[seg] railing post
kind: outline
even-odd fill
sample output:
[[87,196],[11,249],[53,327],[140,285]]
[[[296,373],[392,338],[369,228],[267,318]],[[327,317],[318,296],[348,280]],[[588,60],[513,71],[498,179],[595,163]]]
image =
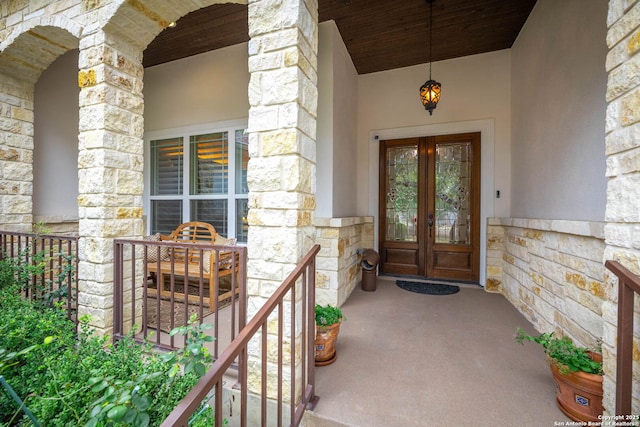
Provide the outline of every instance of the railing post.
[[[295,306],[297,299],[295,293],[296,282],[302,277],[303,285],[308,300],[301,305],[308,311],[301,316],[307,324],[303,332],[310,336],[301,338],[303,346],[310,346],[302,350],[304,363],[308,363],[307,384],[302,384],[302,400],[296,405],[295,395],[296,380],[292,381],[290,422],[292,426],[298,426],[306,409],[309,409],[308,397],[318,398],[314,395],[313,374],[314,365],[315,320],[312,316],[315,311],[315,257],[320,249],[320,245],[315,245],[310,251],[233,340],[214,363],[210,369],[178,405],[160,426],[165,427],[186,426],[190,417],[212,389],[216,388],[215,405],[215,426],[221,425],[222,420],[220,416],[222,393],[222,379],[225,372],[239,356],[239,371],[240,393],[239,426],[248,426],[247,406],[248,408],[247,349],[250,342],[260,330],[262,335],[261,350],[262,359],[261,386],[262,397],[260,409],[263,416],[261,422],[263,426],[276,424],[268,424],[266,400],[267,396],[267,331],[270,321],[269,316],[278,309],[278,376],[281,381],[283,360],[282,331],[285,318],[282,306],[285,300]],[[291,352],[289,356],[293,369],[291,377],[295,378],[296,343],[291,341]],[[282,385],[278,383],[278,421],[283,413],[281,407],[283,398]],[[293,307],[290,321],[294,322],[289,328],[292,335],[296,330],[295,322],[297,317]]]
[[618,294],[617,344],[616,367],[616,381],[615,414],[619,416],[631,415],[632,403],[633,361],[633,336],[634,302],[635,293],[640,293],[640,279],[617,261],[607,260],[604,265],[617,276],[619,289]]
[[309,351],[307,355],[308,371],[308,381],[309,391],[306,409],[313,410],[319,401],[319,397],[315,395],[315,296],[316,274],[316,259],[314,256],[310,261],[308,270],[311,274],[308,274],[308,299],[309,303],[307,324],[308,328],[308,343],[307,347]]
[[114,241],[114,309],[114,324],[113,337],[114,343],[118,336],[123,334],[123,257],[123,253],[122,255],[123,246],[116,241]]
[[617,358],[616,381],[616,415],[631,415],[632,374],[632,354],[629,350],[633,348],[633,341],[634,293],[620,277],[619,281],[618,302],[618,322],[617,329],[618,345]]

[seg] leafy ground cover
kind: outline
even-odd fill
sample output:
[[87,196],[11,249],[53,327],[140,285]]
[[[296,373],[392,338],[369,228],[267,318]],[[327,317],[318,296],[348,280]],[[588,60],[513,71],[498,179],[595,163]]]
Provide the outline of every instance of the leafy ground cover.
[[[87,325],[88,318],[81,319],[79,333],[61,309],[36,301],[25,300],[20,295],[20,284],[11,270],[20,263],[0,261],[0,374],[39,423],[44,426],[84,426],[88,427],[111,426],[158,426],[214,362],[204,344],[213,339],[205,334],[206,325],[191,324],[171,332],[185,335],[185,347],[173,353],[156,353],[148,346],[140,346],[130,336],[112,345],[110,338],[94,335]],[[30,426],[35,424],[10,396],[6,388],[0,386],[0,426]],[[213,425],[213,416],[211,408],[203,407],[191,426]]]

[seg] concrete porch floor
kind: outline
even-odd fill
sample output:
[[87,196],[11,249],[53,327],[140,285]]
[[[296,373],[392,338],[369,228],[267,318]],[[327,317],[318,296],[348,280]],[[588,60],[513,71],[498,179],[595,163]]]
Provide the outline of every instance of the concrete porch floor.
[[357,287],[342,308],[347,320],[342,324],[337,346],[337,361],[330,365],[316,368],[316,393],[320,399],[314,411],[305,420],[305,426],[334,426],[339,425],[365,427],[388,426],[553,426],[569,420],[557,407],[555,401],[555,385],[541,347],[531,343],[522,346],[513,341],[518,325],[530,333],[535,332],[530,323],[501,295],[488,293],[476,286],[462,285],[459,293],[447,296],[429,296],[405,291],[396,286],[394,278],[378,277],[376,292],[366,292]]

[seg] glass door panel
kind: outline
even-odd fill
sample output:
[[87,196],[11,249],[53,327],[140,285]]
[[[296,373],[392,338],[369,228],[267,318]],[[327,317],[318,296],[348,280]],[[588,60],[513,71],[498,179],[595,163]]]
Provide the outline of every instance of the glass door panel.
[[465,134],[439,135],[428,139],[428,152],[433,153],[428,161],[429,167],[427,197],[427,213],[429,230],[427,234],[425,253],[427,276],[445,279],[464,280],[477,282],[479,278],[480,224],[480,133],[467,133]]
[[437,144],[435,156],[435,183],[436,187],[435,202],[435,243],[463,244],[467,245],[471,243],[470,219],[472,214],[469,200],[472,168],[471,145],[468,141],[463,143]]
[[386,200],[386,222],[387,226],[386,235],[387,240],[394,241],[417,241],[417,229],[416,225],[418,210],[418,160],[417,147],[396,147],[388,149],[387,153]]
[[430,278],[475,281],[479,280],[480,221],[480,132],[389,140],[381,140],[380,145],[379,235],[380,273],[424,276]]

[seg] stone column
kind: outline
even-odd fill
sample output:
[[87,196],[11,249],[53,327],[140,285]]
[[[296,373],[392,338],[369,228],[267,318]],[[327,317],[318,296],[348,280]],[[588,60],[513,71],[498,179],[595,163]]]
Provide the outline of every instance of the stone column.
[[[640,138],[640,82],[637,71],[640,60],[640,2],[612,0],[609,3],[607,44],[609,48],[606,65],[609,75],[607,89],[606,142],[607,166],[606,173],[608,177],[605,240],[607,244],[604,255],[605,260],[612,259],[618,261],[634,273],[640,276],[640,167],[640,148],[638,142]],[[604,369],[604,405],[606,413],[613,414],[615,410],[615,371],[617,351],[616,321],[617,317],[617,279],[610,272],[606,276],[607,298],[603,305],[604,332],[603,337]],[[636,316],[634,336],[634,378],[640,376],[640,312],[636,303]],[[635,387],[632,414],[640,414],[640,395]]]
[[251,158],[248,169],[249,193],[248,282],[249,303],[248,312],[249,318],[257,311],[314,243],[313,213],[315,209],[315,151],[317,96],[317,0],[249,0],[249,70],[251,74],[249,89],[249,148]]
[[101,333],[110,333],[113,326],[113,239],[137,237],[143,235],[143,144],[142,51],[100,31],[82,40],[80,45],[79,72],[78,81],[81,88],[79,123],[79,195],[78,199],[80,244],[79,251],[79,314],[90,314],[92,318],[91,324]]
[[33,178],[33,125],[34,115],[33,108],[34,84],[25,82],[21,82],[0,74],[0,227],[7,231],[31,232],[33,219],[32,212]]

